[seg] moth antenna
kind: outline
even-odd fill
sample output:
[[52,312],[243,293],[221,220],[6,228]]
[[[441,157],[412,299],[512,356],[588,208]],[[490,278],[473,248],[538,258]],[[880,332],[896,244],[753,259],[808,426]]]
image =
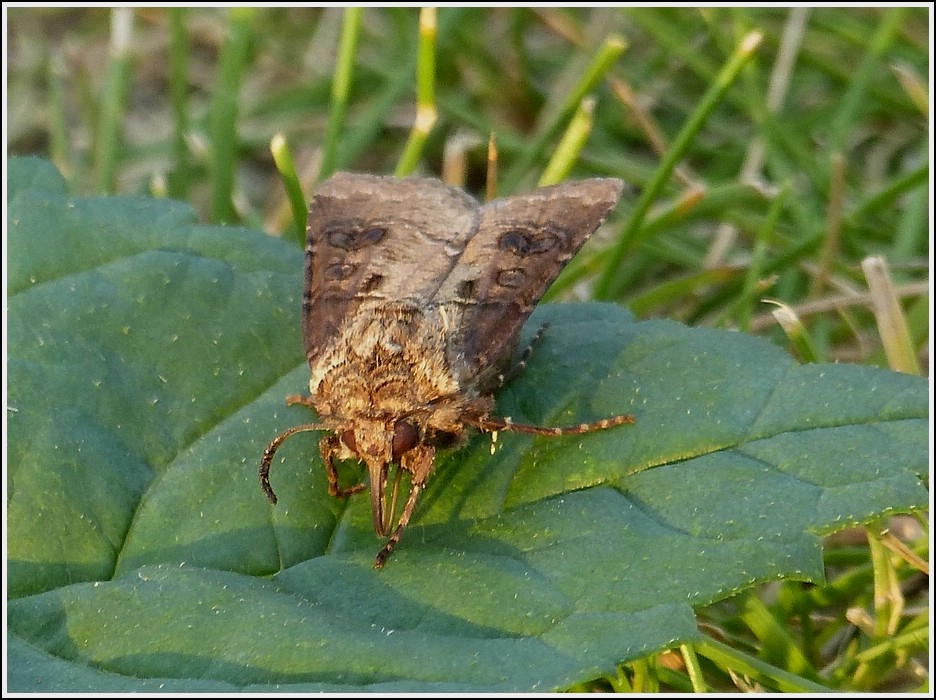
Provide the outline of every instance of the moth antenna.
[[[533,336],[518,360],[508,371],[497,377],[497,383],[490,391],[496,391],[500,388],[514,379],[524,370],[530,357],[531,357],[535,347],[550,324],[547,322],[542,325]],[[430,401],[430,404],[435,404],[452,399],[458,396],[457,392],[441,395]],[[418,411],[414,411],[402,415],[404,418]],[[466,419],[465,422],[475,425],[472,421]]]
[[554,427],[540,426],[528,424],[515,423],[509,418],[488,417],[473,419],[466,419],[465,422],[484,431],[510,431],[531,434],[554,436],[580,434],[602,430],[625,424],[635,424],[635,418],[631,415],[620,415],[591,422],[584,423],[574,426]]
[[287,439],[298,432],[327,430],[326,426],[319,424],[304,424],[287,429],[275,437],[268,445],[264,451],[262,457],[259,470],[259,478],[263,490],[271,504],[276,505],[278,500],[270,484],[269,477],[269,473],[273,457],[275,453],[282,443]]
[[504,374],[498,377],[498,384],[495,390],[505,385],[517,377],[525,368],[536,346],[549,326],[549,323],[544,323],[533,336],[516,363]]

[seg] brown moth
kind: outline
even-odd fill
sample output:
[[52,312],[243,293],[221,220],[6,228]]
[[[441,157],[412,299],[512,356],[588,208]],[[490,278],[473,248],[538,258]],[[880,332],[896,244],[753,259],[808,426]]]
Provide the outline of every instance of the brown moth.
[[[548,435],[578,434],[633,422],[632,416],[619,416],[567,428],[539,427],[492,416],[493,392],[525,363],[525,358],[509,371],[521,328],[550,284],[614,207],[624,186],[618,179],[594,179],[568,182],[481,205],[466,193],[432,179],[382,177],[340,172],[320,186],[309,208],[301,329],[311,373],[310,397],[287,396],[287,404],[303,403],[316,411],[321,422],[293,427],[277,436],[264,451],[260,468],[261,486],[273,505],[278,501],[268,480],[272,457],[283,441],[299,431],[329,430],[319,444],[331,495],[343,497],[362,491],[366,484],[341,489],[334,460],[358,459],[367,465],[374,529],[379,537],[389,537],[377,555],[374,567],[381,567],[400,539],[433,466],[436,449],[458,444],[469,426],[484,431],[514,431]],[[410,489],[397,524],[393,527],[403,471],[410,474]],[[387,487],[391,464],[397,466],[389,496]]]

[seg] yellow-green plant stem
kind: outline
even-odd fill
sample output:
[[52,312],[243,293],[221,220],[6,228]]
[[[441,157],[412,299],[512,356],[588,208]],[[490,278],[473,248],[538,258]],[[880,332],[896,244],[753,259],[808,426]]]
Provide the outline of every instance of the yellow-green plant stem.
[[284,134],[276,134],[271,141],[270,149],[277,169],[281,176],[287,193],[294,222],[294,227],[291,231],[290,238],[296,242],[300,247],[304,247],[305,239],[306,206],[304,196],[293,158]]
[[436,12],[435,8],[422,8],[420,12],[419,25],[419,47],[417,57],[417,106],[415,120],[408,140],[395,171],[396,177],[403,177],[412,173],[421,157],[425,143],[437,119],[437,112],[434,95],[435,63],[435,50],[437,31]]
[[553,139],[572,112],[578,108],[584,97],[592,91],[598,83],[610,70],[617,59],[626,48],[626,41],[618,35],[611,35],[602,43],[582,77],[566,97],[552,120],[543,126],[534,140],[518,157],[504,175],[503,188],[506,192],[513,192],[520,180],[524,177],[538,157],[545,151],[549,142]]
[[584,98],[572,118],[564,134],[539,180],[538,186],[546,186],[562,182],[568,175],[578,158],[591,131],[595,100],[591,98]]

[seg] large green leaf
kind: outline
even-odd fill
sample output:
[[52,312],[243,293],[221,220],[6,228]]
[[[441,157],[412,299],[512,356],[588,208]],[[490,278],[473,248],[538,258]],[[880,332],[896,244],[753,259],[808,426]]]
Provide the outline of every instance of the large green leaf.
[[260,452],[278,430],[313,418],[305,407],[284,407],[284,395],[302,391],[308,380],[298,329],[301,252],[255,231],[194,225],[193,212],[178,203],[136,198],[69,199],[55,170],[41,160],[9,160],[9,283],[8,663],[10,690],[85,691],[266,689],[419,691],[552,690],[614,671],[614,665],[698,637],[692,610],[761,581],[783,577],[822,579],[820,535],[888,513],[912,511],[926,506],[928,398],[922,379],[861,366],[798,365],[778,348],[742,334],[696,329],[665,321],[637,322],[610,304],[551,305],[538,309],[526,331],[552,323],[523,375],[498,394],[499,414],[553,426],[633,412],[638,423],[599,433],[554,439],[502,433],[492,456],[490,436],[477,436],[460,450],[442,456],[401,545],[382,571],[371,567],[380,542],[372,533],[367,495],[331,499],[313,435],[293,437],[278,453],[271,476],[281,503],[269,507],[256,480]]

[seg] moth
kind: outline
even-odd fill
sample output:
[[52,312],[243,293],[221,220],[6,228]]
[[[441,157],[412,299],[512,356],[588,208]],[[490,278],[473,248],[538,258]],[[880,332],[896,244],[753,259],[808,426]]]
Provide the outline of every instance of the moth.
[[[348,488],[340,488],[336,460],[354,459],[365,462],[375,533],[386,541],[376,556],[375,567],[381,568],[398,543],[433,467],[437,449],[459,445],[469,428],[492,432],[511,431],[548,435],[579,434],[633,422],[633,416],[618,416],[562,429],[515,423],[508,418],[492,416],[494,391],[523,367],[525,358],[510,368],[522,326],[559,272],[616,205],[624,186],[621,180],[606,178],[572,181],[481,205],[466,193],[435,180],[338,173],[320,186],[309,208],[305,254],[301,329],[311,374],[309,396],[289,395],[286,403],[310,406],[320,421],[293,427],[276,436],[263,452],[259,473],[262,488],[272,504],[278,502],[268,477],[275,452],[286,439],[301,431],[329,431],[319,444],[331,496],[346,497],[366,489],[364,482]],[[403,472],[410,476],[405,503],[394,528]]]

